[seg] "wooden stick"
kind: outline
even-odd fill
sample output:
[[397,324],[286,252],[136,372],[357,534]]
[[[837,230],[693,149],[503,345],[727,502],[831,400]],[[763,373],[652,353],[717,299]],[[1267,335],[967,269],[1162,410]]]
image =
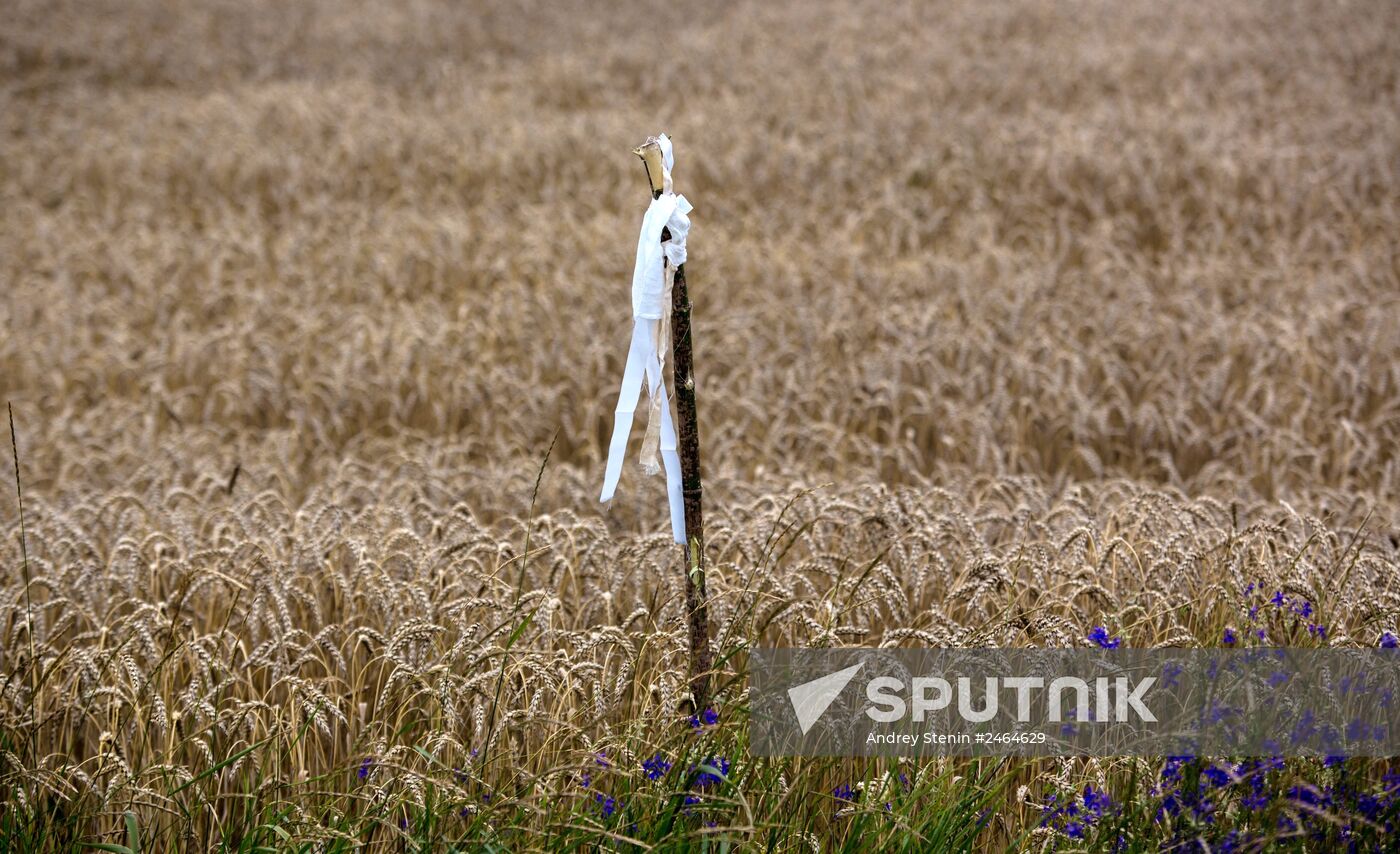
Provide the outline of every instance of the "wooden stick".
[[[675,270],[672,294],[673,367],[676,391],[678,446],[682,476],[683,497],[687,543],[683,548],[683,558],[686,569],[686,602],[689,618],[691,653],[691,682],[696,714],[701,714],[710,704],[710,672],[712,668],[708,618],[702,504],[702,491],[691,329],[691,308],[684,271],[685,265],[681,264]],[[670,236],[663,232],[663,240]]]
[[[690,647],[690,681],[694,715],[702,715],[711,702],[711,680],[712,658],[708,618],[702,506],[702,489],[691,328],[691,308],[685,276],[685,264],[680,264],[675,270],[672,289],[672,314],[673,370],[676,395],[678,446],[682,478],[686,542],[682,549],[686,578],[686,606],[688,618]],[[664,190],[660,147],[654,139],[634,151],[645,163],[654,199]],[[664,228],[660,237],[663,244],[670,239],[670,232]]]

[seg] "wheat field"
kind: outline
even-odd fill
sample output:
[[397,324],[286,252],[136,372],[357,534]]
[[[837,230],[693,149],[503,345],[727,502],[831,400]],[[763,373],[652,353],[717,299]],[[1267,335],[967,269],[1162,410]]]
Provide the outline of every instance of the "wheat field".
[[[1248,622],[1253,589],[1309,604],[1308,620],[1274,607],[1270,644],[1373,646],[1400,621],[1400,164],[1400,5],[1386,2],[630,3],[590,9],[543,3],[9,0],[0,19],[0,391],[13,408],[24,517],[8,462],[0,508],[0,848],[35,850],[854,850],[1249,850],[1383,844],[1396,819],[1329,804],[1302,815],[1281,798],[1257,816],[1222,794],[1214,817],[1166,814],[1121,792],[1172,770],[1144,760],[789,762],[744,756],[745,649],[753,645],[1083,646],[1100,625],[1129,646],[1209,646]],[[647,182],[630,148],[663,128],[677,140],[676,187],[695,203],[689,259],[718,691],[712,725],[687,704],[682,562],[666,526],[664,483],[628,463],[613,507],[597,500],[631,321],[627,287]],[[1386,784],[1384,762],[1272,770],[1271,785]],[[1093,807],[1084,785],[1112,791],[1120,821],[1065,823],[1046,793]]]

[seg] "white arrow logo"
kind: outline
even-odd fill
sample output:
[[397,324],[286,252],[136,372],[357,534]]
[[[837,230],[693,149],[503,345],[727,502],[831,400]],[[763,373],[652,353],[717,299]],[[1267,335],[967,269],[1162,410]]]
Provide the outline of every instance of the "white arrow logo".
[[788,694],[803,735],[805,735],[862,667],[861,663],[788,689]]

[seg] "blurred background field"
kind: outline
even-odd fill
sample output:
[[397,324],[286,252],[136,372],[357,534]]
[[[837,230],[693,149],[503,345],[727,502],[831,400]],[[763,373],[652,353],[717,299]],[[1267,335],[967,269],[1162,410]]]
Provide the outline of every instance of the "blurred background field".
[[[832,791],[886,767],[749,765],[742,759],[742,644],[1080,645],[1098,624],[1131,646],[1212,644],[1249,622],[1249,582],[1310,606],[1307,617],[1277,608],[1268,643],[1373,645],[1400,615],[1400,4],[1385,2],[746,3],[646,4],[267,2],[9,2],[0,17],[0,391],[14,405],[25,486],[29,601],[14,497],[0,501],[5,838],[60,848],[80,839],[127,845],[126,813],[155,845],[289,845],[305,840],[436,849],[458,838],[524,848],[553,839],[799,845],[935,838],[936,829],[878,826]],[[630,147],[663,128],[677,139],[676,187],[695,203],[689,262],[716,635],[731,678],[712,737],[733,763],[706,814],[657,825],[667,795],[638,763],[700,750],[685,720],[679,561],[666,529],[663,483],[628,462],[616,507],[596,502],[631,320],[627,287],[646,183]],[[1135,763],[929,764],[919,794],[995,772],[996,819],[955,845],[1081,844],[1037,825],[1042,813],[1014,791],[1158,774]],[[1212,837],[1208,827],[1147,820],[1121,832],[1132,839]],[[598,748],[620,757],[579,786]]]

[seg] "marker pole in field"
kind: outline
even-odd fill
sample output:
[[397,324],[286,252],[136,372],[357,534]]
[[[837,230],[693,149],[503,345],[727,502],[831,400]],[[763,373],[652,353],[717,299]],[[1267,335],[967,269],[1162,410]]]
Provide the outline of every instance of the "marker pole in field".
[[[682,546],[686,581],[686,606],[689,626],[691,691],[696,714],[703,714],[711,699],[710,674],[712,666],[708,619],[702,507],[702,488],[691,327],[691,303],[688,296],[684,262],[675,266],[671,291],[671,324],[677,416],[677,442],[680,461],[684,514],[685,542]],[[654,200],[664,191],[662,151],[656,140],[651,140],[634,151],[646,165]],[[672,239],[668,229],[663,229],[660,240],[664,243]],[[663,254],[663,265],[671,262]]]

